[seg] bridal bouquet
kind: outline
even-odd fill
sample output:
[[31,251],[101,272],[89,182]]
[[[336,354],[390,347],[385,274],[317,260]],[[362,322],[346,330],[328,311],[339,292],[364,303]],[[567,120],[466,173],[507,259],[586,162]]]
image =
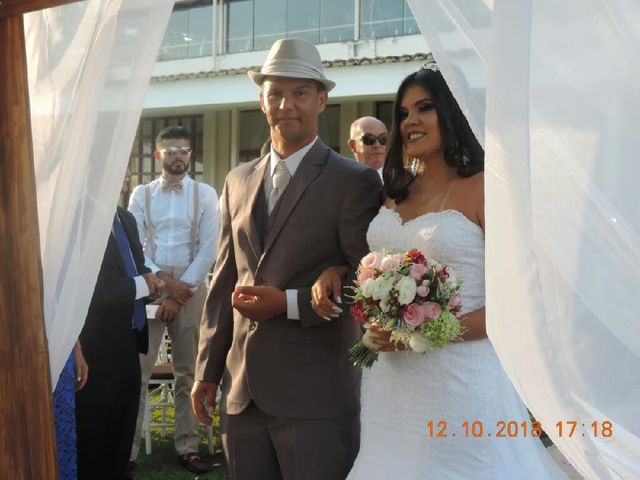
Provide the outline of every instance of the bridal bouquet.
[[[382,330],[391,332],[391,340],[403,344],[407,350],[418,352],[444,347],[448,343],[460,337],[462,330],[458,317],[461,307],[459,292],[461,281],[449,273],[448,267],[440,264],[432,259],[427,259],[417,248],[404,253],[390,254],[371,252],[361,260],[355,285],[351,314],[356,321],[367,326],[376,325]],[[356,366],[370,368],[377,359],[378,353],[365,337],[350,348],[351,359]]]

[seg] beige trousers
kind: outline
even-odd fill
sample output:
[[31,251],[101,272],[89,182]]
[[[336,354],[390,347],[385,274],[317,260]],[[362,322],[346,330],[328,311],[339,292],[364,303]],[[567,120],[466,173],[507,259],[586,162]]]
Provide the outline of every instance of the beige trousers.
[[[207,293],[204,282],[186,304],[182,306],[175,320],[171,322],[164,322],[149,318],[149,349],[147,355],[140,355],[141,372],[142,380],[140,401],[135,435],[130,458],[134,461],[137,457],[141,446],[142,430],[150,375],[157,358],[159,348],[161,344],[164,331],[166,327],[172,343],[171,352],[175,383],[174,397],[175,401],[175,428],[174,443],[176,451],[179,455],[198,451],[199,442],[198,423],[191,406],[191,390],[194,382],[195,364],[197,354],[200,322]],[[168,273],[174,278],[179,278],[186,269],[159,265],[162,271]]]

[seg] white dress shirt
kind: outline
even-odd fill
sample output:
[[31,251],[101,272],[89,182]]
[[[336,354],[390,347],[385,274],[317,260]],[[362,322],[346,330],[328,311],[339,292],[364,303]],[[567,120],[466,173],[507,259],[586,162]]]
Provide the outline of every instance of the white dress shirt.
[[[304,147],[290,155],[285,159],[282,160],[271,144],[270,157],[270,175],[265,177],[264,185],[264,189],[267,201],[273,188],[272,176],[279,161],[283,161],[292,177],[294,176],[300,164],[304,157],[316,142],[318,137],[316,136],[313,141]],[[298,304],[298,291],[295,289],[288,289],[285,291],[287,300],[287,318],[294,320],[300,320]]]
[[198,285],[203,281],[215,261],[216,251],[220,228],[217,192],[210,186],[198,181],[199,189],[199,222],[193,261],[190,261],[191,245],[191,228],[194,211],[194,188],[196,183],[186,175],[182,181],[183,187],[180,192],[173,189],[162,190],[162,175],[149,184],[151,197],[150,206],[154,237],[156,248],[155,259],[151,258],[150,244],[146,240],[148,233],[145,203],[145,185],[138,185],[133,191],[130,200],[129,211],[135,216],[142,244],[144,248],[146,265],[155,273],[161,270],[157,264],[186,268],[179,280]]

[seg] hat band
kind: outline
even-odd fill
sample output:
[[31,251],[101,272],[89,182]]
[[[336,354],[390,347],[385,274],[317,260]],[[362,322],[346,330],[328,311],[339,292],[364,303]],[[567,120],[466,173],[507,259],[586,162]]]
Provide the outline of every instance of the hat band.
[[265,75],[272,75],[276,76],[284,74],[288,76],[302,78],[313,78],[325,80],[326,78],[321,70],[306,63],[293,60],[280,59],[275,62],[262,67],[260,74]]

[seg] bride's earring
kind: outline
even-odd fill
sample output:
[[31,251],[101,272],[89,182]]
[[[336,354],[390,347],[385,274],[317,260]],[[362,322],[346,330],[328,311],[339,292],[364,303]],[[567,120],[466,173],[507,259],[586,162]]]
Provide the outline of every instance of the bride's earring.
[[414,178],[418,175],[419,172],[420,162],[418,158],[414,157],[411,162],[410,170],[411,174]]

